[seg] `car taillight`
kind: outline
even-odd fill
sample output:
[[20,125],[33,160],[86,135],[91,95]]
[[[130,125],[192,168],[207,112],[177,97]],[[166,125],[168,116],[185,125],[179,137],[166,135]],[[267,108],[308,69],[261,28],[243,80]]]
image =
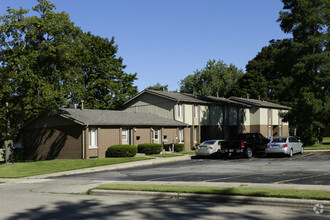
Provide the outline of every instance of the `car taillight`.
[[284,149],[285,148],[289,146],[286,144],[283,145]]
[[210,145],[209,148],[209,149],[213,149]]
[[241,148],[244,148],[245,146],[245,144],[242,140],[241,142]]

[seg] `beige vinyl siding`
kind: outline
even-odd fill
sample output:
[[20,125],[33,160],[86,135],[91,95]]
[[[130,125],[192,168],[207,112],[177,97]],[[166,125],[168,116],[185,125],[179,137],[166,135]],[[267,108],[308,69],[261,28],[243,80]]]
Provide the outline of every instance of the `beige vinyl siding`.
[[203,125],[208,125],[210,124],[209,113],[209,107],[207,106],[202,106],[201,104],[200,109],[200,124]]
[[272,125],[280,125],[278,124],[279,120],[279,110],[275,109],[272,109]]
[[222,106],[218,105],[214,105],[210,106],[210,125],[219,125],[223,124],[223,111]]
[[234,107],[229,107],[229,124],[230,126],[235,125],[237,125],[237,123],[238,117],[237,119],[238,113],[238,109]]
[[260,108],[252,107],[250,112],[251,112],[250,116],[251,115],[250,119],[251,125],[268,125],[268,109],[266,108]]
[[184,110],[185,120],[184,122],[190,125],[194,124],[192,123],[193,115],[193,105],[189,104],[185,104]]
[[123,111],[136,112],[153,113],[166,118],[173,119],[174,119],[174,113],[173,106],[175,106],[175,102],[161,97],[155,96],[149,94],[145,94],[141,96],[136,98],[132,104]]

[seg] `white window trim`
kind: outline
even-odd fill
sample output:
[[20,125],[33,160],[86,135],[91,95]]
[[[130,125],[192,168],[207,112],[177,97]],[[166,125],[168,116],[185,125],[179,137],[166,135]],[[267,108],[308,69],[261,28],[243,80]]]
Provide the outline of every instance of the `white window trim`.
[[[97,128],[91,127],[93,128],[89,128],[89,149],[97,149],[98,147],[98,139]],[[91,138],[95,137],[94,138],[94,139]]]

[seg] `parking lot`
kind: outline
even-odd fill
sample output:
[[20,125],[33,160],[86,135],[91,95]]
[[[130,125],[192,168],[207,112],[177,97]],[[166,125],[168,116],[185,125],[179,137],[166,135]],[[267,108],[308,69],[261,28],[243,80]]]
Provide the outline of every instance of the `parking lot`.
[[269,158],[263,155],[248,159],[239,157],[234,157],[226,159],[196,158],[187,161],[125,169],[113,171],[104,171],[100,172],[59,177],[60,178],[72,178],[96,180],[131,181],[178,181],[201,182],[231,182],[254,183],[291,184],[328,185],[330,185],[330,152],[306,152],[303,154],[298,154],[291,157],[284,157],[280,156]]

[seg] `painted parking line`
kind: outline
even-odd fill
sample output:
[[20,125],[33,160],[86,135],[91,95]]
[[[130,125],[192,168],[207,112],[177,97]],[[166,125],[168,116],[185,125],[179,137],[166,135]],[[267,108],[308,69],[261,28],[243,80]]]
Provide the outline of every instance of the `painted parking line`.
[[301,158],[311,156],[315,154],[313,153],[307,153],[309,154],[305,154],[299,157],[296,157],[298,156],[288,159],[291,160],[300,159]]
[[152,181],[166,179],[170,178],[183,177],[193,175],[191,174],[184,174],[180,175],[166,176],[157,178],[146,180],[148,181]]
[[300,180],[308,179],[317,177],[329,175],[330,173],[330,172],[326,172],[328,173],[324,173],[315,175],[302,177],[291,179],[284,180],[275,182],[273,182],[273,184],[277,184],[289,182]]
[[[251,174],[249,175],[245,175],[247,174],[243,175],[233,176],[228,177],[224,177],[220,178],[212,179],[201,181],[202,182],[208,182],[220,180],[224,180],[234,178],[238,178],[248,176],[253,176]],[[253,175],[255,175],[254,173]]]

